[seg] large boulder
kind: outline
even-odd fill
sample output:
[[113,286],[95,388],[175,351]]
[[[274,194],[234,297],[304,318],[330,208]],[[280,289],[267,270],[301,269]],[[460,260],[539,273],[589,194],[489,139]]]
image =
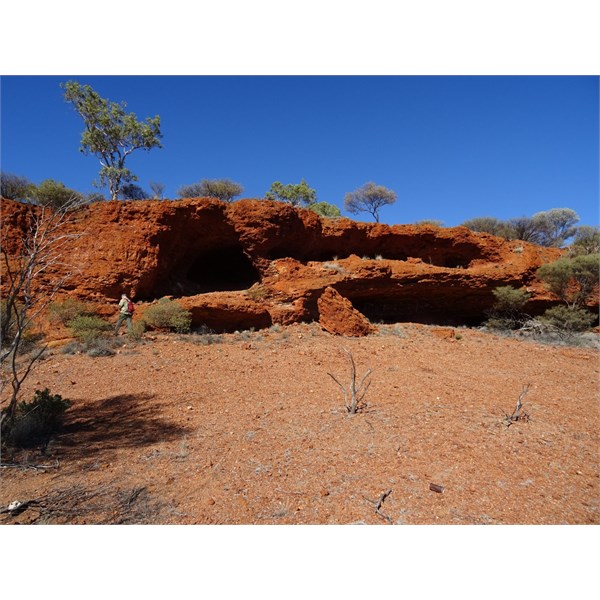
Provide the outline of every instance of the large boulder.
[[377,329],[369,321],[365,316],[353,307],[351,302],[340,294],[332,287],[327,287],[318,299],[319,321],[321,325],[327,332],[338,335],[357,337],[368,335],[375,332]]

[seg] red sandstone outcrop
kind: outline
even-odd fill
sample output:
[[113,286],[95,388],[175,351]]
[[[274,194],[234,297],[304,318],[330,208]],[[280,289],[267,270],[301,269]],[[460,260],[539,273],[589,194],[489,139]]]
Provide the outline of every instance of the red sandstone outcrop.
[[[327,287],[333,288],[371,321],[409,321],[450,325],[481,322],[494,300],[492,290],[501,284],[527,288],[532,295],[527,307],[529,312],[538,313],[554,302],[534,276],[538,267],[559,257],[562,251],[472,232],[466,228],[363,223],[345,219],[323,219],[311,211],[272,201],[244,200],[229,204],[213,199],[189,199],[173,201],[100,202],[84,207],[70,230],[82,234],[65,246],[64,261],[73,272],[64,291],[77,298],[97,302],[111,312],[122,291],[130,292],[138,303],[149,302],[166,295],[178,298],[192,311],[194,325],[206,324],[218,332],[319,319],[318,301]],[[32,207],[2,199],[3,244],[9,253],[16,253]]]
[[374,333],[376,329],[363,314],[356,310],[348,299],[343,297],[333,287],[327,287],[318,299],[319,321],[321,325],[327,332],[338,335],[360,337]]

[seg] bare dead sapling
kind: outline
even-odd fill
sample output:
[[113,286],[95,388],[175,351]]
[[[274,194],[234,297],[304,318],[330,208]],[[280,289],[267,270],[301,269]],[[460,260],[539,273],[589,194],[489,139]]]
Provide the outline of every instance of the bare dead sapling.
[[529,390],[531,384],[526,384],[520,394],[513,412],[511,415],[506,414],[505,418],[505,422],[509,428],[513,423],[520,421],[529,421],[530,417],[528,413],[522,412],[523,404],[522,402]]
[[16,250],[10,251],[6,243],[9,237],[8,224],[2,228],[1,269],[3,287],[1,330],[2,343],[0,353],[0,392],[10,385],[11,390],[6,407],[2,407],[0,418],[2,434],[14,423],[20,390],[34,365],[43,356],[46,346],[25,354],[24,346],[33,323],[48,306],[71,274],[64,260],[67,250],[67,245],[82,234],[72,232],[68,226],[73,223],[78,209],[86,202],[78,196],[74,196],[59,208],[33,207],[27,216],[28,227]]
[[344,401],[345,407],[349,414],[353,415],[365,409],[367,404],[364,399],[371,383],[370,376],[373,369],[369,369],[359,382],[361,383],[357,383],[357,374],[356,365],[352,353],[344,348],[344,350],[348,357],[350,365],[350,380],[348,385],[344,386],[333,374],[328,372],[328,375],[333,379],[343,392],[344,396]]

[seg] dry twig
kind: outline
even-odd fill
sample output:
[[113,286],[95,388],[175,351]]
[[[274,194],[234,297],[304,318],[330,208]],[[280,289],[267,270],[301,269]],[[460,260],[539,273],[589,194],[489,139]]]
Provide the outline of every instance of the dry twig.
[[369,378],[372,372],[370,368],[357,386],[357,378],[355,361],[351,352],[343,348],[349,359],[351,372],[350,381],[348,388],[342,385],[338,379],[333,374],[328,372],[328,374],[337,384],[341,389],[344,395],[344,402],[347,412],[352,415],[366,407],[366,403],[364,398],[370,386],[371,382]]
[[524,413],[519,414],[523,406],[522,401],[528,392],[531,384],[526,384],[521,392],[517,401],[515,409],[511,415],[506,414],[505,419],[508,428],[515,422],[520,421],[529,421],[530,418],[528,413],[522,412]]
[[393,489],[389,489],[381,495],[377,501],[373,501],[366,498],[365,499],[372,504],[375,505],[375,513],[391,524],[393,520],[387,515],[383,514],[380,510],[385,500],[391,493]]

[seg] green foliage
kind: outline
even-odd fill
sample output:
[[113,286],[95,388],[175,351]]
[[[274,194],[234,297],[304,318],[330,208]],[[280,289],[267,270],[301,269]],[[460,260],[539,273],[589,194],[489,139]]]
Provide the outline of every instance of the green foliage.
[[21,402],[17,404],[15,419],[6,434],[8,445],[20,447],[30,447],[43,442],[59,429],[63,422],[65,412],[72,404],[71,400],[64,399],[58,394],[52,395],[47,388],[42,391],[36,390],[32,402]]
[[539,244],[550,247],[562,247],[567,239],[571,238],[576,232],[575,224],[579,221],[579,217],[574,210],[567,208],[556,208],[534,214],[532,219],[536,226],[539,232]]
[[228,179],[219,179],[211,180],[205,179],[197,183],[181,187],[178,191],[179,197],[184,198],[206,197],[215,198],[227,202],[231,202],[235,197],[240,195],[243,191],[243,187],[239,184]]
[[146,322],[143,320],[138,320],[132,323],[132,329],[128,333],[129,338],[135,341],[140,341],[146,329]]
[[191,325],[191,313],[180,305],[178,301],[173,301],[167,298],[163,298],[156,304],[152,305],[145,310],[144,317],[146,324],[152,328],[159,329],[164,329],[181,333],[189,332]]
[[0,196],[5,197],[3,198],[19,201],[23,201],[31,198],[31,194],[35,187],[33,183],[25,177],[22,177],[9,173],[0,172]]
[[303,178],[299,184],[288,184],[284,185],[278,181],[273,182],[270,188],[265,195],[265,200],[274,200],[288,203],[294,206],[310,206],[316,202],[316,191],[308,185]]
[[107,321],[96,315],[81,315],[71,319],[68,323],[68,327],[70,328],[73,335],[80,340],[87,343],[100,337],[101,337],[110,329],[111,325]]
[[32,190],[32,197],[38,204],[50,207],[54,209],[59,209],[67,206],[75,201],[83,201],[83,196],[74,190],[67,188],[63,183],[50,179],[46,179]]
[[340,217],[341,213],[340,209],[336,206],[327,202],[324,201],[320,202],[316,202],[308,206],[308,208],[317,214],[322,217],[333,218]]
[[383,186],[368,182],[356,190],[347,194],[344,199],[344,207],[352,214],[357,214],[361,212],[366,212],[372,215],[376,222],[379,222],[379,211],[384,206],[392,204],[396,201],[397,196],[395,192]]
[[67,298],[65,299],[52,302],[48,307],[48,315],[51,322],[58,323],[67,326],[71,320],[75,319],[76,317],[93,315],[95,310],[86,303],[72,298]]
[[492,291],[495,301],[489,313],[489,318],[484,324],[490,328],[503,330],[516,328],[524,321],[525,317],[523,309],[530,296],[526,291],[508,286],[499,286]]
[[580,307],[590,298],[599,282],[600,262],[600,254],[590,254],[567,258],[562,258],[552,263],[545,264],[537,270],[537,277],[545,283],[548,289],[571,308]]
[[88,85],[83,86],[74,80],[61,85],[65,100],[72,104],[77,113],[82,117],[85,127],[81,140],[81,152],[87,155],[92,154],[98,158],[101,164],[99,187],[108,185],[112,201],[117,199],[123,185],[138,179],[125,165],[125,160],[136,149],[149,150],[155,147],[161,147],[160,117],[148,118],[144,121],[138,121],[135,113],[125,113],[126,104],[110,102],[102,97]]
[[568,334],[585,331],[591,327],[596,318],[592,313],[582,308],[570,308],[564,305],[558,305],[545,311],[544,315],[539,320],[544,324],[549,325],[557,329],[561,332]]
[[462,226],[466,227],[472,231],[477,232],[481,232],[508,239],[512,239],[512,233],[508,224],[502,220],[492,217],[486,216],[488,217],[477,217],[466,221],[462,223]]
[[600,228],[592,226],[579,226],[576,231],[574,236],[574,240],[570,248],[570,255],[575,256],[600,253]]
[[495,298],[494,308],[504,313],[510,312],[521,311],[530,297],[529,293],[521,289],[514,288],[511,286],[499,286],[492,291]]
[[521,217],[503,221],[494,217],[479,217],[466,221],[462,225],[476,232],[484,232],[511,240],[515,239],[550,247],[561,247],[567,239],[573,236],[577,230],[575,226],[579,218],[576,212],[567,208],[558,208],[536,213],[533,217]]

